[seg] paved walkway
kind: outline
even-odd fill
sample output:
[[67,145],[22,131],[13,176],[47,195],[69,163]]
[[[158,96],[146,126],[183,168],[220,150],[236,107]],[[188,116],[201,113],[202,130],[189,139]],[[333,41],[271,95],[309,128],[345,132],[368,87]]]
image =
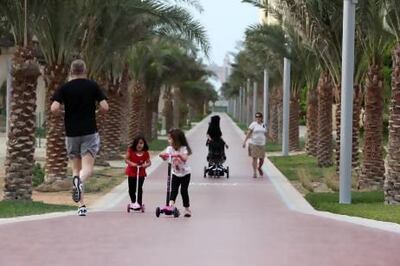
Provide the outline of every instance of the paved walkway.
[[[295,211],[289,207],[268,177],[253,179],[251,175],[250,161],[241,145],[242,136],[226,115],[222,115],[221,125],[225,140],[231,146],[226,155],[231,175],[229,179],[204,179],[202,174],[206,159],[205,134],[208,121],[204,121],[188,135],[193,151],[190,163],[193,169],[192,183],[190,187],[190,192],[193,214],[192,218],[155,217],[154,208],[163,204],[165,199],[165,183],[166,165],[156,160],[154,169],[145,184],[144,201],[147,207],[147,213],[126,213],[125,208],[128,198],[126,190],[121,185],[122,194],[109,198],[110,208],[100,211],[91,211],[87,217],[70,216],[0,225],[0,265],[69,265],[73,264],[86,265],[158,265],[245,266],[269,265],[273,266],[288,265],[305,266],[352,265],[372,266],[387,265],[400,265],[400,255],[398,251],[400,244],[400,234],[370,228]],[[178,206],[182,203],[179,197]]]

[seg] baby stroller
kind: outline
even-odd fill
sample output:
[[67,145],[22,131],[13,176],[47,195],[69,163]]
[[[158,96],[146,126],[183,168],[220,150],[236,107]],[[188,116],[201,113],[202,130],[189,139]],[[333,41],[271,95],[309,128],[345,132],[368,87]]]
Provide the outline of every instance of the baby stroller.
[[207,140],[206,146],[207,145],[209,149],[208,156],[207,154],[208,167],[204,166],[204,178],[208,175],[208,176],[213,177],[219,177],[224,176],[225,172],[226,173],[226,177],[229,178],[229,166],[225,167],[224,167],[223,163],[224,163],[226,159],[225,152],[225,142],[220,138],[221,139],[211,140]]

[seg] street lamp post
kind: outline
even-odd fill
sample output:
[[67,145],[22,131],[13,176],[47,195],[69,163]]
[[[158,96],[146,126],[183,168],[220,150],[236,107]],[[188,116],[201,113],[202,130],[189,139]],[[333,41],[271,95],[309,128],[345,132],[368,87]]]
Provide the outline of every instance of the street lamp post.
[[257,112],[257,87],[258,85],[256,81],[254,81],[253,84],[253,102],[252,117],[254,117],[256,112]]
[[247,87],[246,92],[247,90],[247,96],[246,100],[247,104],[246,113],[246,125],[250,124],[250,122],[252,118],[252,112],[251,105],[252,99],[250,98],[251,96],[250,92],[251,90],[251,80],[249,77],[247,80]]
[[241,86],[239,89],[239,119],[240,123],[243,123],[243,115],[244,103],[243,98],[244,90]]
[[264,120],[264,124],[267,125],[268,125],[268,102],[269,94],[268,96],[269,90],[269,78],[267,69],[264,69],[264,82],[263,93],[264,91],[263,98],[264,105],[263,106]]
[[343,204],[351,204],[351,185],[352,175],[351,171],[352,163],[352,130],[353,108],[354,56],[355,26],[355,5],[357,4],[357,0],[343,0],[343,25],[342,76],[341,85],[342,83],[341,98],[341,118],[340,153],[340,167],[339,171],[340,179],[340,189],[339,202]]
[[237,115],[236,117],[237,111],[237,98],[236,96],[233,100],[232,115],[235,119],[237,119]]
[[290,68],[291,63],[289,59],[285,57],[284,60],[284,70],[283,91],[283,119],[282,140],[282,155],[284,156],[288,156],[289,152],[289,116],[290,108],[289,103],[290,105]]

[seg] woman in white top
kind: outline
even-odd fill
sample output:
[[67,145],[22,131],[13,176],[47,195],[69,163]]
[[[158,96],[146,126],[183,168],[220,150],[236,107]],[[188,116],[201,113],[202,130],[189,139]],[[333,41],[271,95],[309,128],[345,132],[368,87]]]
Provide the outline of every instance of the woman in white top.
[[[256,120],[251,123],[248,130],[246,137],[243,143],[243,148],[245,148],[247,140],[251,138],[248,148],[249,156],[253,158],[252,164],[253,168],[253,177],[257,179],[257,169],[261,177],[263,173],[262,167],[264,162],[265,154],[265,147],[267,132],[266,126],[263,123],[263,117],[261,112],[257,112],[255,116]],[[257,160],[259,159],[258,166],[257,168]]]

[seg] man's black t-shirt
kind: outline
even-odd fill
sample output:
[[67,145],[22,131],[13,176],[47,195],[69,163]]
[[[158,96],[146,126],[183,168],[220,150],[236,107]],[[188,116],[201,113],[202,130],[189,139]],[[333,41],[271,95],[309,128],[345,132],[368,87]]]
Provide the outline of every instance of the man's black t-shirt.
[[65,122],[66,136],[71,137],[82,136],[96,133],[97,131],[95,110],[96,112],[96,103],[106,99],[105,95],[96,82],[86,79],[75,79],[66,83],[57,89],[52,98],[52,100],[65,105],[65,114],[64,118]]

